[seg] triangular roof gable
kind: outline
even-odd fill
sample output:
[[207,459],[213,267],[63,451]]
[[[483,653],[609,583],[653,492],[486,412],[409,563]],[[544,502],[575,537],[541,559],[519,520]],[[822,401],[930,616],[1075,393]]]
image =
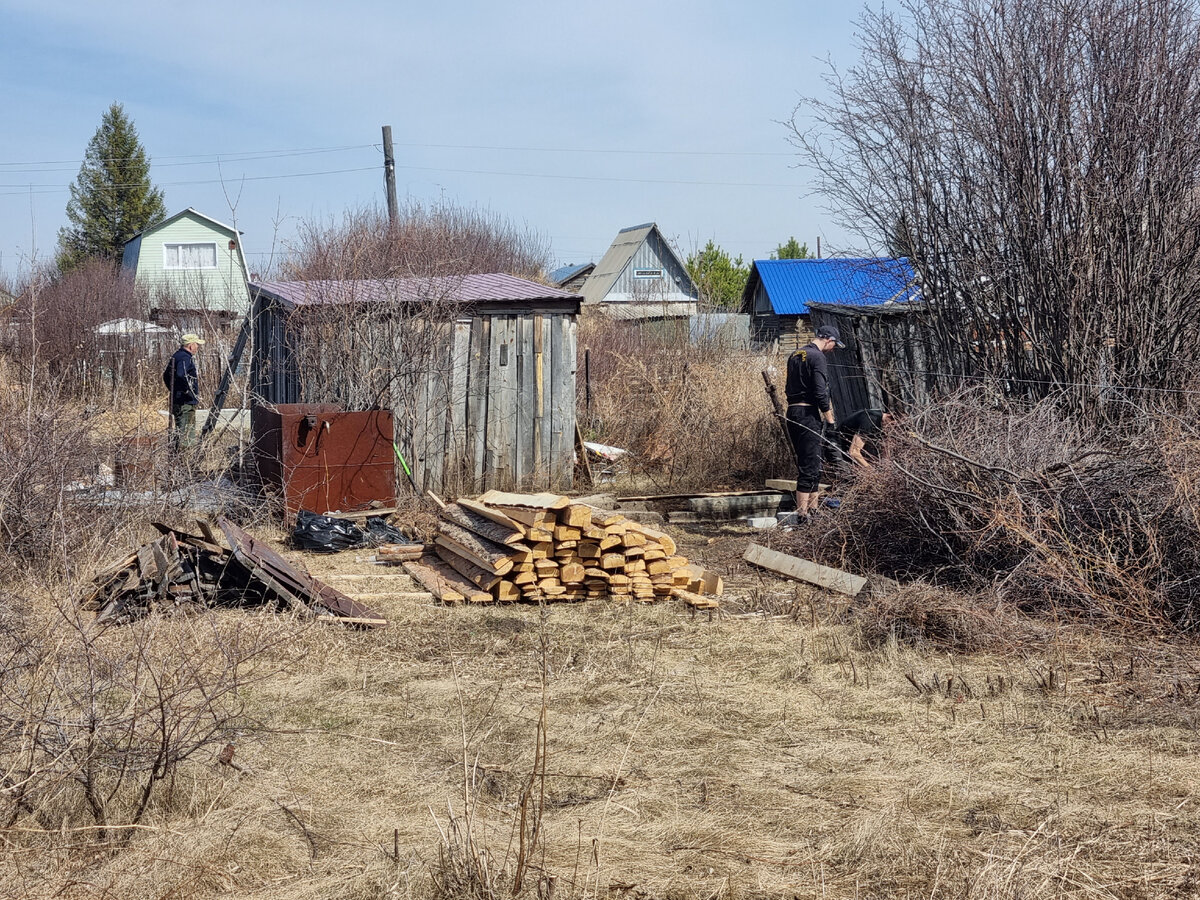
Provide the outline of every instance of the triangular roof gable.
[[153,232],[169,225],[181,218],[189,214],[205,221],[227,232],[231,235],[240,235],[241,233],[232,227],[189,207],[165,219],[134,234],[126,243],[139,237]]
[[919,298],[914,271],[906,258],[840,258],[791,260],[754,260],[743,294],[742,306],[743,312],[753,312],[753,298],[759,282],[763,285],[774,313],[778,315],[807,315],[809,303],[828,303],[861,306],[881,305],[890,301],[905,302]]
[[189,207],[156,224],[136,233],[125,243],[122,258],[122,265],[128,268],[137,269],[142,239],[146,236],[168,226],[186,216],[192,216],[228,233],[237,244],[238,259],[240,259],[244,277],[248,284],[251,277],[241,243],[241,231]]
[[604,299],[635,256],[640,247],[653,237],[657,237],[656,248],[659,256],[666,256],[677,265],[687,284],[679,287],[686,293],[695,297],[696,291],[683,261],[662,234],[656,223],[652,222],[626,228],[619,231],[611,246],[581,288],[585,303],[594,303]]

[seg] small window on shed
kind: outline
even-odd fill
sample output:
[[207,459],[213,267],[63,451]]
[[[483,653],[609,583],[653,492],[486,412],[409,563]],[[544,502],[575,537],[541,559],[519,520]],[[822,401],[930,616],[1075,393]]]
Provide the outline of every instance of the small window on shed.
[[164,243],[164,269],[208,269],[217,267],[217,252],[215,242],[199,242],[195,243]]
[[663,270],[660,268],[635,268],[633,272],[633,277],[640,279],[661,279],[663,276]]

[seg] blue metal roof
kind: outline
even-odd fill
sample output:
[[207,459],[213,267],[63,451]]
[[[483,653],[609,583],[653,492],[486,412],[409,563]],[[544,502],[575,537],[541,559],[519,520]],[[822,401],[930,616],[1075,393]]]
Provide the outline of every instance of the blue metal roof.
[[755,260],[743,300],[751,303],[757,281],[761,280],[775,314],[784,315],[807,314],[809,302],[867,306],[880,305],[890,301],[905,302],[919,297],[914,271],[906,258],[830,258],[824,259]]
[[554,284],[559,285],[563,284],[575,275],[592,264],[591,262],[582,264],[569,264],[556,269],[550,272],[548,276],[549,280]]

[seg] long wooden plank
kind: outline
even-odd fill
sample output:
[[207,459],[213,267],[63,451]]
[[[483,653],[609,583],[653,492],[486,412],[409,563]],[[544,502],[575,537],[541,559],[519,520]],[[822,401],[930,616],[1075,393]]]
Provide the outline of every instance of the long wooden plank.
[[443,491],[445,483],[445,464],[447,452],[446,437],[449,416],[450,394],[450,381],[451,335],[448,326],[441,323],[426,323],[425,327],[430,338],[428,351],[431,363],[427,372],[428,385],[426,406],[428,419],[425,436],[425,462],[426,473],[423,485],[426,490]]
[[567,507],[571,502],[569,498],[556,493],[513,493],[496,490],[490,490],[477,499],[484,503],[497,506],[525,507],[537,509],[556,510]]
[[476,316],[472,321],[470,338],[469,369],[467,384],[467,438],[472,488],[478,489],[484,486],[487,432],[488,370],[488,353],[490,342],[490,317]]
[[376,548],[376,560],[392,563],[407,561],[418,559],[424,554],[425,544],[385,544]]
[[686,604],[694,608],[703,609],[712,609],[719,608],[719,602],[715,597],[697,594],[681,588],[671,588],[670,595],[681,600]]
[[673,556],[677,549],[675,541],[666,533],[630,520],[628,527],[630,531],[639,533],[645,537],[659,542],[667,556]]
[[534,427],[535,451],[535,465],[540,485],[548,484],[549,469],[551,457],[551,425],[548,398],[551,389],[552,363],[550,328],[554,317],[549,315],[539,315],[534,318],[534,349],[536,364],[536,407]]
[[524,539],[524,530],[506,527],[457,503],[452,503],[439,512],[440,517],[475,534],[499,544],[510,545],[521,543]]
[[471,319],[459,319],[454,323],[451,353],[450,406],[447,440],[447,454],[445,462],[445,482],[456,489],[462,486],[455,482],[466,472],[470,472],[470,455],[467,448],[468,396],[468,375],[470,364],[470,345]]
[[488,429],[488,444],[493,474],[491,484],[508,488],[514,484],[516,441],[515,437],[517,389],[516,365],[514,340],[515,316],[499,316],[493,318],[492,331],[493,350],[492,355],[493,369],[490,375]]
[[711,498],[778,494],[780,492],[773,490],[746,490],[742,491],[709,492],[705,493],[683,493],[627,496],[617,498],[616,503],[641,501],[671,500],[701,498]]
[[416,581],[422,585],[439,600],[449,604],[463,602],[466,598],[464,594],[456,589],[435,569],[421,561],[411,561],[403,563],[404,570]]
[[806,582],[853,597],[857,595],[866,584],[866,578],[818,564],[798,557],[792,556],[752,543],[747,548],[744,557],[745,561],[785,576]]
[[522,524],[510,517],[503,511],[468,498],[460,498],[457,502],[461,507],[490,520],[507,529],[524,532],[525,528]]

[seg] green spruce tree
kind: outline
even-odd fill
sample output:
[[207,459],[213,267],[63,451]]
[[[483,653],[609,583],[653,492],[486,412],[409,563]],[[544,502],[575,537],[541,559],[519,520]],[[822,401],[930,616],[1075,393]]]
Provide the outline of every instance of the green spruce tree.
[[150,179],[150,161],[139,140],[136,129],[120,103],[114,102],[103,116],[101,124],[90,141],[77,177],[70,187],[71,198],[65,210],[70,226],[60,229],[57,260],[60,270],[67,270],[87,257],[99,257],[114,261],[119,260],[126,241],[138,232],[161,221],[165,216],[163,191],[154,187]]
[[741,296],[749,275],[749,267],[745,265],[741,256],[733,258],[710,239],[703,250],[692,254],[686,259],[686,267],[703,300],[715,306],[736,310],[740,306]]
[[778,245],[776,249],[771,253],[770,258],[774,260],[801,259],[809,259],[809,254],[807,244],[799,244],[793,235],[786,243]]

